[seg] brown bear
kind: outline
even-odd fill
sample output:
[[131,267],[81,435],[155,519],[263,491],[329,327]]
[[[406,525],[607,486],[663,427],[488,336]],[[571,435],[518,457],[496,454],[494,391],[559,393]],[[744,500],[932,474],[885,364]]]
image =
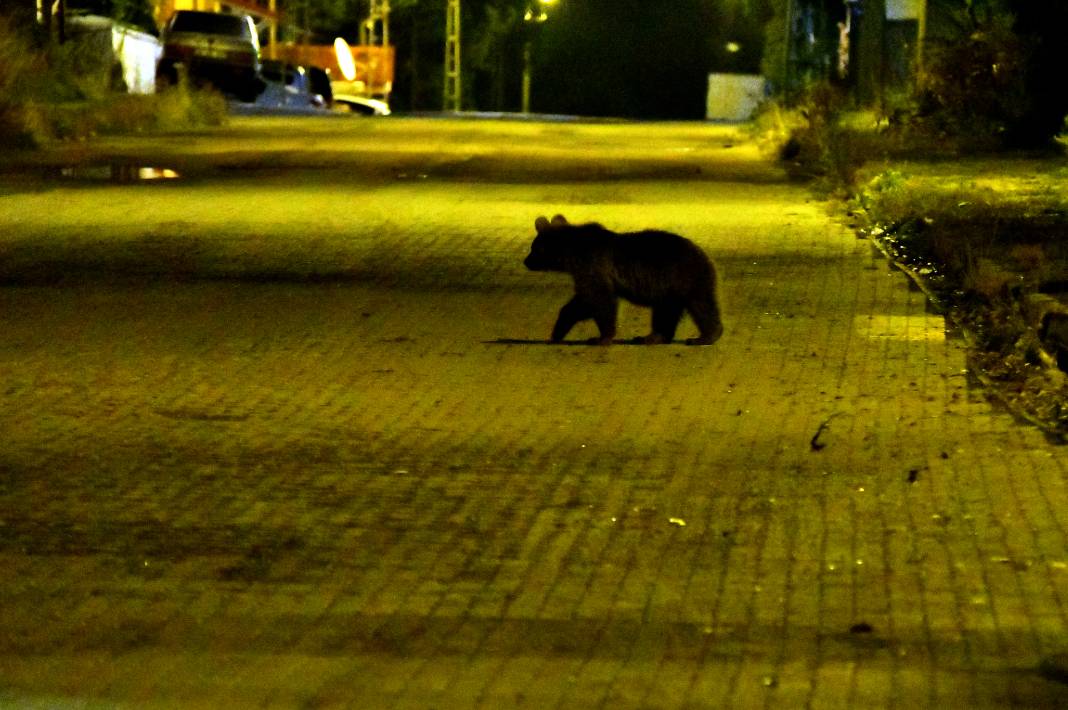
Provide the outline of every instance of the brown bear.
[[535,220],[536,236],[524,264],[530,270],[566,272],[574,278],[575,295],[560,311],[551,336],[552,342],[560,342],[578,321],[594,319],[601,336],[593,341],[604,346],[610,344],[616,333],[618,297],[652,309],[652,332],[639,341],[648,344],[671,343],[684,310],[690,314],[700,333],[699,337],[686,340],[689,345],[709,345],[719,339],[723,331],[717,297],[715,268],[704,252],[690,240],[673,233],[653,230],[617,234],[596,223],[571,224],[560,214],[550,220],[543,216]]

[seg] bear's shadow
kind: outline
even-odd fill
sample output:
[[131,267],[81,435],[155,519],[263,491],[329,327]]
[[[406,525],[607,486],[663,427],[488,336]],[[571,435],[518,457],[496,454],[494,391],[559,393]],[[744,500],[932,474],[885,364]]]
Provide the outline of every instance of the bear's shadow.
[[[571,346],[604,347],[595,341],[585,340],[570,340],[560,341],[505,338],[500,338],[493,340],[489,340],[481,341],[485,344],[508,345],[532,345],[555,346]],[[612,345],[649,345],[638,339],[617,339],[612,341]],[[681,340],[672,344],[681,345],[686,345]]]

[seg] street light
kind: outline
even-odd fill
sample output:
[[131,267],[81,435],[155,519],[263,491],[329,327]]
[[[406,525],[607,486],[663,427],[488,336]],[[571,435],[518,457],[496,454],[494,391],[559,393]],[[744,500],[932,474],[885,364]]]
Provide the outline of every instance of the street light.
[[[525,114],[529,114],[530,104],[531,72],[531,41],[528,35],[524,43],[521,112]],[[544,23],[549,17],[546,9],[555,4],[559,0],[539,0],[536,4],[528,7],[524,17],[525,23]]]
[[547,8],[555,4],[559,0],[538,0],[538,8],[536,14],[534,6],[528,7],[523,20],[529,22],[543,22],[548,19]]

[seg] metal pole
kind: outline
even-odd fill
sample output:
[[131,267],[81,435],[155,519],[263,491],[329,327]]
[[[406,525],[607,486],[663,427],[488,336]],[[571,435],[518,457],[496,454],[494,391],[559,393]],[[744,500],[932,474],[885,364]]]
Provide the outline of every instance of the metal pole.
[[461,57],[460,34],[460,0],[447,0],[446,17],[446,37],[445,50],[443,104],[444,110],[458,112],[461,107]]
[[924,66],[924,45],[926,40],[927,24],[927,0],[919,0],[918,5],[918,24],[916,56],[916,68],[914,74],[914,78],[922,74]]
[[382,46],[385,47],[389,46],[389,15],[390,11],[389,0],[379,0],[379,13],[381,17],[382,27]]
[[524,30],[526,37],[523,48],[523,66],[521,100],[521,112],[528,115],[530,111],[530,100],[532,76],[532,45],[533,41],[532,34],[535,29],[548,20],[547,7],[553,5],[557,0],[539,0],[529,5],[524,18]]
[[529,114],[530,110],[531,74],[531,43],[528,39],[524,44],[523,59],[522,91],[521,110],[522,114]]
[[785,38],[783,56],[783,86],[779,88],[779,93],[784,97],[789,97],[791,93],[792,75],[791,58],[793,38],[793,31],[794,25],[793,21],[794,5],[793,0],[786,0],[785,7]]
[[371,0],[369,13],[367,18],[361,26],[361,44],[371,46],[389,46],[389,18],[390,8],[388,0]]
[[277,21],[278,17],[276,0],[269,0],[268,7],[270,17],[268,27],[268,57],[271,59],[277,59]]

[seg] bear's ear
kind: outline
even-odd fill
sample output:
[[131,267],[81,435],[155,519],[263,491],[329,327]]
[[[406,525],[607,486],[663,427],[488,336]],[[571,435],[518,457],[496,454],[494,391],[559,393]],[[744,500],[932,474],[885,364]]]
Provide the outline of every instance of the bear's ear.
[[565,226],[569,224],[565,217],[561,214],[557,214],[552,218],[551,223],[552,226],[555,227]]
[[535,227],[537,232],[540,233],[549,229],[551,225],[549,220],[544,216],[538,216],[535,221]]

